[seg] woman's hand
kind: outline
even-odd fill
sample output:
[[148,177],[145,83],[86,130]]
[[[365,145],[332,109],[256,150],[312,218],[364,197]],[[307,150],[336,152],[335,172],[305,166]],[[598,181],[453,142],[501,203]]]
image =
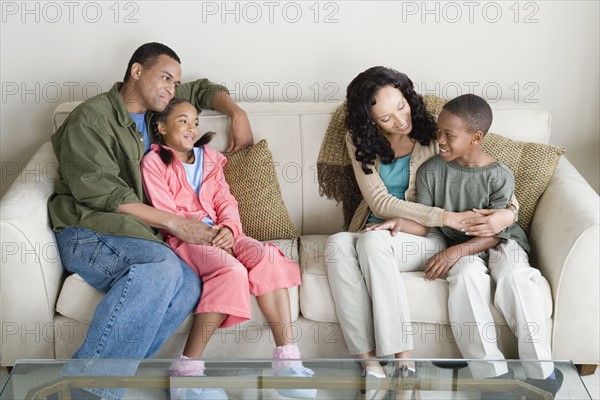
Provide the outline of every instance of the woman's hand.
[[462,223],[463,225],[461,231],[465,232],[466,235],[470,236],[491,237],[502,231],[514,223],[515,215],[510,209],[474,209],[476,216],[464,219]]
[[215,225],[213,228],[217,227],[218,231],[212,242],[212,246],[220,248],[226,250],[232,249],[234,243],[234,239],[232,231],[228,227]]
[[390,231],[392,236],[396,236],[399,231],[400,233],[405,220],[402,218],[398,217],[388,220],[384,221],[384,222],[371,225],[363,230],[365,231],[388,230]]
[[464,220],[476,218],[480,215],[474,211],[457,212],[453,212],[443,211],[442,216],[442,222],[444,227],[448,227],[460,231],[464,227],[463,222]]
[[491,237],[502,231],[514,223],[514,213],[508,209],[475,209],[471,211],[459,212],[450,212],[444,211],[442,217],[444,226],[459,230],[470,236],[487,237]]

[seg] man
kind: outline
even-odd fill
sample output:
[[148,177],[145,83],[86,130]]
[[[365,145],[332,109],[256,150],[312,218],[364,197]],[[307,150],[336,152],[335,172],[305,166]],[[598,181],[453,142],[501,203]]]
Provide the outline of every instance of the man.
[[[86,340],[72,358],[86,360],[70,362],[62,373],[70,375],[132,375],[137,367],[135,363],[113,361],[108,368],[103,359],[140,359],[152,356],[177,328],[197,304],[200,284],[195,273],[170,250],[152,228],[166,229],[185,242],[210,244],[215,232],[199,220],[182,217],[145,205],[139,164],[151,141],[149,122],[151,113],[162,111],[173,96],[185,98],[198,108],[212,108],[231,117],[231,128],[228,150],[238,150],[252,143],[252,134],[246,113],[230,98],[226,88],[203,79],[180,85],[181,70],[179,57],[171,49],[161,43],[147,43],[137,49],[130,60],[123,83],[116,83],[110,91],[88,99],[76,108],[52,137],[52,142],[59,164],[59,178],[48,206],[63,266],[72,273],[77,273],[92,286],[107,294],[97,307]],[[121,399],[124,389],[92,389],[74,393],[75,398],[90,398]]]

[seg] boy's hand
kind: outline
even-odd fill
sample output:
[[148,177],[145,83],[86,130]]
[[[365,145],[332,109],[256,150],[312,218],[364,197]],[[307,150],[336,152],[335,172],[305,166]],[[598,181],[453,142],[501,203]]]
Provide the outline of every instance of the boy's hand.
[[401,232],[401,229],[404,223],[404,219],[399,217],[388,220],[384,221],[384,222],[372,225],[364,229],[366,231],[385,230],[389,230],[392,236],[396,236],[398,232]]
[[447,273],[452,266],[456,263],[461,256],[460,249],[456,246],[453,246],[441,251],[429,259],[425,263],[425,269],[424,271],[426,280],[434,280]]
[[212,229],[218,229],[218,232],[214,238],[212,242],[212,246],[220,248],[226,250],[232,249],[234,242],[233,234],[231,230],[225,226],[221,226],[215,225]]

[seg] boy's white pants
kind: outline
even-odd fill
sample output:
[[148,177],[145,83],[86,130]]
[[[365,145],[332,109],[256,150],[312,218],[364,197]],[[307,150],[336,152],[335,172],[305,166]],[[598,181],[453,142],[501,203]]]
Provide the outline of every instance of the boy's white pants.
[[[461,335],[457,335],[457,345],[465,359],[477,359],[500,360],[505,358],[498,348],[495,328],[491,310],[492,305],[498,309],[517,338],[519,358],[523,360],[552,360],[544,311],[544,302],[537,283],[542,279],[540,272],[529,264],[527,254],[515,240],[503,240],[499,245],[485,252],[461,258],[448,272],[449,294],[448,308],[450,321],[460,328]],[[489,363],[479,363],[470,370],[473,376],[480,379],[501,375],[509,371],[505,362]],[[530,378],[541,379],[548,377],[555,369],[552,362],[524,363],[525,374]]]

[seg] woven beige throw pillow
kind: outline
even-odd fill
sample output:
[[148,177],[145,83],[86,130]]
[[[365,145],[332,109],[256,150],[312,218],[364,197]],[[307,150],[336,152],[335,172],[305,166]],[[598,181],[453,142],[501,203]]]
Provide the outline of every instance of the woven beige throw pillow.
[[249,236],[261,241],[296,238],[299,234],[292,222],[281,196],[281,191],[275,171],[271,153],[268,147],[267,141],[263,139],[249,148],[233,153],[224,153],[228,160],[224,168],[225,178],[230,187],[231,192],[238,202],[241,221],[244,233]]
[[515,141],[493,133],[486,134],[482,143],[482,149],[503,163],[512,171],[515,178],[515,195],[519,203],[519,218],[518,223],[525,232],[529,235],[531,222],[539,199],[548,185],[555,171],[561,155],[565,153],[565,148],[530,142]]

